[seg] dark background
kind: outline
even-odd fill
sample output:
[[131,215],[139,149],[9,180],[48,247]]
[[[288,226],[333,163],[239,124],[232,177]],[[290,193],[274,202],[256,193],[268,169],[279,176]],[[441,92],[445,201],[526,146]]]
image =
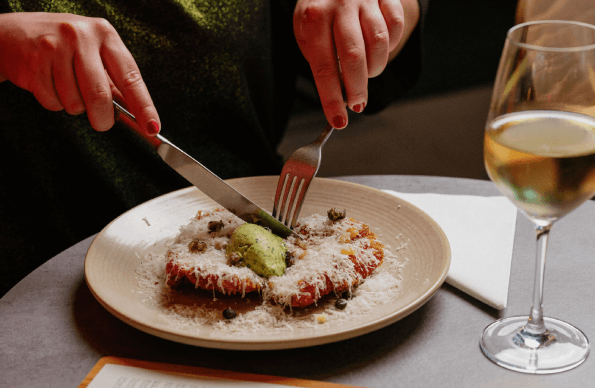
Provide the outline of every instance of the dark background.
[[408,98],[418,98],[467,88],[490,83],[494,81],[507,30],[514,25],[514,18],[517,1],[507,0],[456,0],[452,1],[434,0],[428,4],[424,24],[423,45],[424,49],[422,74],[418,83],[408,94]]

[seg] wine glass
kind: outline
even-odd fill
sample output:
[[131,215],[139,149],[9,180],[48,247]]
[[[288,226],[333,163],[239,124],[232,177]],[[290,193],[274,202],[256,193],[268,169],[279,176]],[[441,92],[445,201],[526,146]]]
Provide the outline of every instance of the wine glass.
[[539,21],[520,24],[509,30],[499,65],[486,126],[484,145],[484,160],[488,174],[497,187],[535,226],[537,247],[535,281],[532,307],[528,316],[507,317],[494,322],[485,329],[480,341],[480,348],[491,361],[506,368],[527,373],[541,374],[565,371],[581,364],[589,355],[589,342],[585,335],[576,327],[557,319],[544,317],[542,308],[546,252],[550,230],[555,222],[595,195],[595,26],[572,21]]

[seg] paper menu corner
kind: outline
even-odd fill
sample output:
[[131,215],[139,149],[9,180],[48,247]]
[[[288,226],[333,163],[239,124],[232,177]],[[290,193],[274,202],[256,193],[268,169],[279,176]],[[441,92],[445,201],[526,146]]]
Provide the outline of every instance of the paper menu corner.
[[152,362],[114,357],[103,357],[98,362],[79,386],[79,388],[174,388],[182,387],[189,388],[228,388],[240,386],[251,388],[278,388],[290,386],[297,387],[328,388],[349,387],[340,384],[284,377],[235,372],[205,368]]

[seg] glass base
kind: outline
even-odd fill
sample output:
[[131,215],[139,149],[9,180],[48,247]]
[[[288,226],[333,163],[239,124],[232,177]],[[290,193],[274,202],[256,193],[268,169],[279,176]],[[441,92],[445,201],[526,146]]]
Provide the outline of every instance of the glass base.
[[528,321],[528,316],[518,316],[501,319],[488,326],[484,331],[480,341],[480,347],[483,353],[493,362],[505,368],[521,372],[535,374],[546,374],[560,372],[574,368],[585,361],[589,353],[589,342],[587,338],[579,329],[565,322],[551,318],[544,318],[544,322],[547,329],[546,333],[538,335],[527,333],[524,329]]

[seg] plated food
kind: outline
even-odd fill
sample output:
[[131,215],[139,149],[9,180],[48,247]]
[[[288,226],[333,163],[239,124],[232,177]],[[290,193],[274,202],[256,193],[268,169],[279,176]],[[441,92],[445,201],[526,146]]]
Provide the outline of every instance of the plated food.
[[[432,219],[416,207],[397,197],[372,188],[338,180],[315,178],[310,187],[301,215],[325,214],[332,206],[347,210],[347,217],[369,225],[369,229],[386,248],[382,262],[365,281],[352,289],[353,294],[342,311],[334,305],[339,298],[333,291],[307,307],[284,307],[275,303],[265,303],[258,292],[229,295],[212,290],[197,289],[193,286],[183,286],[171,293],[166,283],[167,254],[181,232],[181,226],[188,225],[200,210],[211,212],[220,207],[195,188],[190,187],[158,197],[126,212],[104,228],[96,237],[88,250],[85,261],[85,277],[90,290],[101,305],[125,323],[155,336],[187,344],[211,348],[244,350],[285,349],[318,345],[354,337],[382,328],[407,316],[427,302],[443,283],[450,265],[450,252],[448,242],[442,230]],[[271,208],[278,177],[252,177],[229,180],[229,184],[266,210]],[[224,319],[221,309],[233,308],[237,313],[234,319]]]
[[[380,274],[378,283],[372,278],[367,287],[374,295],[383,294],[387,299],[397,294],[401,281],[400,272],[405,260],[399,261],[389,248],[382,244],[369,226],[346,216],[346,210],[332,208],[325,215],[314,214],[299,220],[294,229],[302,238],[291,236],[284,240],[262,226],[246,223],[225,209],[219,208],[211,211],[198,211],[189,223],[181,227],[179,233],[169,246],[165,254],[153,255],[140,265],[146,268],[139,270],[147,292],[161,296],[151,298],[179,320],[187,316],[223,330],[231,329],[222,322],[238,318],[238,312],[229,305],[230,295],[237,305],[241,299],[252,300],[256,307],[239,313],[245,322],[252,320],[249,325],[236,325],[232,331],[284,329],[306,325],[327,323],[334,320],[328,317],[334,313],[345,310],[352,300],[360,295],[362,300],[366,298],[364,290],[356,294],[357,288],[380,267],[388,257],[391,282]],[[213,303],[189,306],[178,303],[179,293],[191,294],[189,288],[212,292]],[[157,274],[161,265],[166,271],[157,279],[148,279],[145,274]],[[366,313],[366,309],[356,308],[350,310],[350,316]],[[215,303],[226,296],[227,303]],[[312,309],[317,310],[317,314],[307,314]],[[254,321],[249,315],[257,315]]]
[[317,302],[332,291],[337,295],[349,294],[381,264],[385,255],[385,247],[367,225],[347,217],[345,210],[330,209],[326,215],[315,214],[300,220],[295,228],[301,239],[291,236],[286,241],[260,226],[245,223],[225,209],[220,208],[210,212],[200,211],[188,225],[184,226],[167,254],[166,275],[167,285],[174,288],[185,283],[204,290],[210,290],[229,295],[239,294],[243,297],[252,292],[257,292],[261,298],[285,307],[305,307]]

